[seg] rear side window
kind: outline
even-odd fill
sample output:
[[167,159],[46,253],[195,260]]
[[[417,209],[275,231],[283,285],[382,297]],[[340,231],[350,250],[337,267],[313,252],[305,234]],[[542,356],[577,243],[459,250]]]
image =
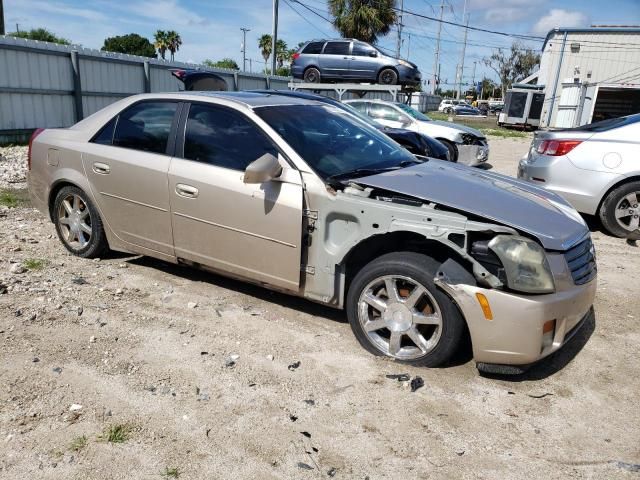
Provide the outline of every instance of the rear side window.
[[317,54],[321,53],[323,47],[325,42],[309,42],[311,43],[307,44],[301,53],[306,54]]
[[327,42],[324,50],[324,54],[349,55],[349,50],[350,42]]
[[94,143],[105,145],[112,145],[114,131],[117,119],[116,117],[105,125],[92,140],[93,144]]
[[373,118],[376,119],[402,122],[407,120],[406,116],[399,112],[393,108],[384,105],[376,104],[372,104],[370,107],[370,111],[369,115]]
[[184,158],[236,170],[244,171],[249,164],[266,153],[270,153],[277,157],[278,152],[274,145],[260,129],[241,113],[225,108],[203,105],[193,104],[190,108],[186,126],[184,146]]
[[171,102],[143,102],[130,107],[119,115],[113,140],[113,145],[138,150],[157,153],[165,153],[172,124],[179,103]]
[[348,105],[352,107],[356,110],[364,114],[366,114],[367,106],[366,102],[350,102]]

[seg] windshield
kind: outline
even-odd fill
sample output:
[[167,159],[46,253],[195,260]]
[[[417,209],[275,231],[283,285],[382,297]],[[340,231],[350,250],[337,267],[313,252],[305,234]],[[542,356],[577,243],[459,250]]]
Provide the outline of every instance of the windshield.
[[[346,111],[327,105],[288,105],[259,107],[253,110],[266,122],[324,179],[357,170],[382,170],[401,166],[409,162],[415,163],[415,157],[405,149],[374,128],[361,122]],[[355,172],[353,177],[358,176]]]
[[420,121],[431,121],[431,119],[427,116],[411,107],[405,104],[401,103],[395,103],[396,106],[408,114],[415,119],[419,120]]

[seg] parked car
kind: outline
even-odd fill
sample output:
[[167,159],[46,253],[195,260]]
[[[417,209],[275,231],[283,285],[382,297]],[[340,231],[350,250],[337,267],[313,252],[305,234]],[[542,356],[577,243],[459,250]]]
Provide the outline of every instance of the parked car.
[[387,85],[399,85],[414,86],[421,83],[421,74],[416,64],[406,60],[394,58],[385,54],[370,44],[355,39],[337,39],[335,40],[314,40],[306,43],[292,56],[291,71],[294,78],[301,79],[309,83],[341,81],[374,82]]
[[438,107],[438,111],[445,113],[452,113],[454,108],[459,105],[469,105],[463,100],[447,99],[443,99]]
[[489,112],[496,115],[503,111],[504,107],[504,101],[500,100],[491,100],[488,102],[489,108]]
[[484,114],[477,108],[471,106],[467,104],[461,104],[453,107],[453,113],[457,116],[465,116],[482,117],[486,117],[486,114]]
[[449,160],[449,149],[439,141],[427,135],[407,129],[386,127],[377,123],[369,117],[363,114],[351,106],[326,96],[303,92],[288,90],[252,90],[252,92],[301,98],[318,101],[329,104],[353,114],[366,123],[379,130],[414,154],[447,161]]
[[637,158],[640,147],[640,114],[601,121],[577,128],[536,132],[527,156],[519,162],[518,177],[561,195],[581,213],[599,216],[603,226],[611,234],[618,237],[640,238],[640,163]]
[[28,184],[33,204],[53,221],[61,242],[72,254],[88,258],[102,256],[108,249],[146,255],[171,262],[200,267],[344,309],[356,337],[366,350],[414,365],[436,366],[449,360],[468,331],[479,368],[491,371],[515,371],[558,350],[589,317],[596,289],[596,269],[589,232],[580,216],[558,195],[508,177],[436,160],[421,161],[383,134],[339,108],[315,100],[245,92],[140,94],[120,100],[67,129],[47,129],[33,134],[28,155]]
[[426,115],[405,104],[396,102],[388,102],[380,100],[347,100],[345,102],[383,125],[395,128],[402,128],[417,131],[433,137],[444,144],[449,150],[450,161],[458,162],[466,165],[473,166],[486,162],[489,155],[489,148],[486,138],[481,132],[470,127],[453,123],[432,120]]
[[171,69],[169,70],[172,75],[183,83],[185,91],[227,91],[228,87],[226,81],[220,76],[212,72],[190,69]]

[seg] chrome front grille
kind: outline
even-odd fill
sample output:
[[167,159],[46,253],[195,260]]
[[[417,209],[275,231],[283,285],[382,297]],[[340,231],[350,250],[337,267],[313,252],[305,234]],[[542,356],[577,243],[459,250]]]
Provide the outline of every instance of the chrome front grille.
[[590,237],[585,240],[564,253],[564,255],[572,275],[575,285],[581,285],[587,283],[596,276],[597,270],[595,251],[591,238]]

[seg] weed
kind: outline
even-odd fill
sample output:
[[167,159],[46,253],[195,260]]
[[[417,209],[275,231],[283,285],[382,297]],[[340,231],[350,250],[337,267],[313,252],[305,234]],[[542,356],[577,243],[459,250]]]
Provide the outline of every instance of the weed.
[[165,478],[175,478],[175,479],[179,478],[180,474],[179,469],[175,467],[171,468],[167,467],[165,469],[160,475]]
[[110,425],[103,433],[100,438],[101,439],[111,443],[124,443],[129,437],[131,429],[129,425],[124,424]]
[[13,192],[9,190],[4,190],[0,192],[0,205],[5,206],[10,208],[14,208],[18,206],[21,202],[19,197]]
[[86,436],[84,435],[80,435],[82,436],[75,437],[72,441],[70,445],[70,449],[77,452],[81,450],[87,446],[88,440]]
[[30,259],[26,259],[23,263],[23,266],[29,270],[40,270],[45,267],[46,263],[47,263],[46,260],[42,259],[28,258]]

